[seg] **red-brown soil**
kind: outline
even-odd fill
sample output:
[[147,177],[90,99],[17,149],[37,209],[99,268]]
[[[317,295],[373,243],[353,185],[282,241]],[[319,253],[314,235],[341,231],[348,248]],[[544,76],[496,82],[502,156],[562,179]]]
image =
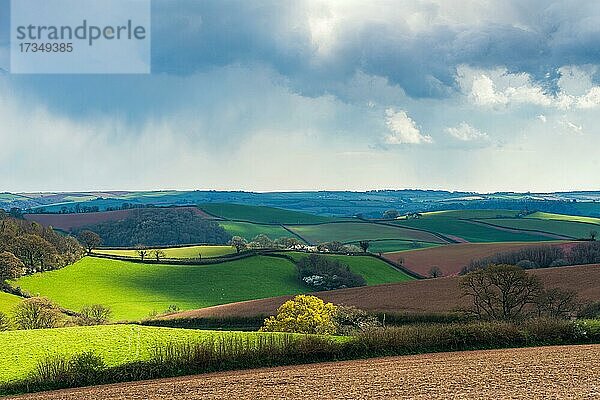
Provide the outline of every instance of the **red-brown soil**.
[[457,352],[383,358],[227,372],[176,378],[93,387],[35,394],[19,398],[24,399],[55,400],[94,399],[238,399],[423,399],[600,399],[600,365],[597,361],[600,345],[582,345]]
[[397,263],[401,260],[404,267],[417,273],[423,276],[429,276],[430,269],[434,266],[439,267],[444,276],[458,275],[462,268],[467,265],[473,260],[491,256],[498,253],[513,251],[528,247],[537,247],[543,245],[550,245],[568,247],[573,246],[575,242],[553,242],[547,243],[533,242],[514,242],[510,243],[461,243],[423,249],[384,254],[385,257]]
[[[117,221],[126,219],[130,213],[137,209],[129,209],[125,210],[121,210],[85,213],[57,214],[25,214],[25,219],[65,231],[69,231],[86,226],[104,222]],[[214,219],[214,217],[195,207],[180,207],[180,209],[188,209],[193,211],[198,215],[204,218],[210,219]]]
[[[455,311],[468,306],[468,300],[461,296],[460,277],[443,278],[414,281],[366,287],[344,289],[313,294],[327,301],[336,304],[352,305],[370,311],[394,313],[442,313]],[[582,302],[600,301],[600,265],[585,265],[580,266],[540,269],[529,272],[539,277],[546,288],[553,288],[558,287],[576,292]],[[272,315],[276,313],[277,308],[292,296],[279,297],[233,303],[184,312],[164,317],[169,319],[180,318]]]

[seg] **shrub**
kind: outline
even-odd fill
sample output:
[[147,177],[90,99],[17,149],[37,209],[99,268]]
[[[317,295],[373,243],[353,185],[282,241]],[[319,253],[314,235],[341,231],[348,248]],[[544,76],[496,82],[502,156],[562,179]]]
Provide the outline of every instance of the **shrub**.
[[0,331],[5,331],[9,329],[10,323],[9,319],[4,313],[0,312]]
[[533,269],[538,268],[538,265],[534,262],[530,260],[520,260],[520,261],[516,263],[516,266],[523,269]]
[[380,327],[381,325],[376,316],[369,314],[365,311],[353,306],[345,306],[341,305],[336,307],[336,311],[333,319],[337,329],[337,333],[343,335],[349,335],[357,332]]
[[37,386],[39,390],[48,390],[81,386],[96,384],[103,381],[103,374],[106,369],[106,365],[101,357],[92,352],[85,352],[71,357],[59,356],[55,356],[49,357],[39,362],[34,370],[28,377],[29,385]]
[[110,319],[111,313],[112,313],[110,308],[99,304],[95,304],[93,305],[86,306],[81,309],[80,314],[79,323],[82,325],[99,325],[107,323]]
[[265,319],[264,326],[259,330],[265,332],[285,332],[315,334],[332,334],[336,332],[337,328],[334,319],[336,308],[332,303],[325,303],[317,297],[308,295],[298,295],[278,308],[277,315]]
[[352,272],[348,266],[342,263],[337,260],[314,254],[312,254],[301,259],[297,263],[298,271],[300,280],[305,284],[310,287],[317,290],[330,290],[342,288],[362,286],[367,285],[363,277]]
[[600,302],[594,302],[586,304],[579,310],[578,317],[581,318],[596,319],[600,318]]
[[35,329],[52,328],[57,327],[61,319],[61,313],[53,303],[49,299],[42,297],[32,297],[34,298],[25,299],[14,307],[14,322],[19,329]]

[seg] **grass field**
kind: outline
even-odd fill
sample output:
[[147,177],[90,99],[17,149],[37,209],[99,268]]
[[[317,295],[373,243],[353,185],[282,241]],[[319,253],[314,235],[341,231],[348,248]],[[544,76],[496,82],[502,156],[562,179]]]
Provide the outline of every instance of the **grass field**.
[[0,292],[0,312],[7,314],[10,314],[15,305],[19,303],[21,300],[21,298],[17,296],[3,292]]
[[0,381],[6,381],[23,377],[36,366],[36,363],[47,356],[58,355],[68,356],[87,351],[93,351],[102,357],[109,366],[114,366],[130,361],[147,359],[151,354],[152,349],[158,345],[162,344],[200,340],[212,335],[243,335],[250,338],[269,333],[247,332],[222,332],[138,326],[121,324],[89,327],[74,327],[38,330],[28,330],[0,332]]
[[461,219],[469,219],[492,218],[513,218],[517,216],[520,212],[515,210],[497,209],[483,210],[467,210],[456,210],[438,211],[423,213],[423,217],[433,216],[454,218]]
[[[469,242],[499,242],[536,241],[551,240],[549,237],[539,234],[523,232],[511,232],[462,220],[448,215],[461,216],[460,219],[467,215],[486,215],[481,211],[468,213],[462,212],[455,212],[431,213],[425,215],[418,219],[402,220],[395,221],[396,225],[412,227],[440,233],[447,236],[463,239]],[[489,219],[488,222],[494,224],[498,221],[503,221],[498,219]],[[500,210],[496,210],[492,212],[495,214]]]
[[600,218],[579,216],[568,215],[548,213],[542,212],[536,212],[526,216],[525,218],[541,219],[546,220],[557,220],[579,222],[600,225]]
[[[438,246],[438,244],[431,243],[417,242],[403,240],[389,239],[379,240],[371,241],[369,247],[368,251],[374,253],[378,253],[397,252],[402,251],[413,250],[419,248],[426,248]],[[358,246],[359,241],[351,243]]]
[[297,224],[306,224],[328,222],[334,220],[333,218],[314,215],[301,212],[261,206],[254,206],[224,203],[207,203],[199,206],[199,208],[209,213],[226,219],[239,220],[260,223]]
[[590,237],[590,232],[593,231],[600,232],[600,227],[592,224],[564,220],[544,219],[523,218],[521,219],[503,219],[481,220],[481,221],[498,226],[515,229],[523,229],[541,231],[559,235],[567,236],[575,239],[588,238]]
[[114,320],[132,320],[144,318],[153,312],[161,313],[171,305],[176,305],[181,309],[191,309],[232,302],[286,294],[298,294],[308,290],[298,282],[295,266],[288,260],[257,256],[213,265],[164,265],[144,264],[87,257],[72,265],[59,270],[26,276],[12,283],[31,293],[49,297],[65,308],[79,310],[82,306],[92,304],[102,304],[112,308]]
[[[30,275],[13,282],[13,286],[19,286],[33,295],[38,294],[48,297],[63,307],[77,311],[88,304],[102,304],[113,309],[113,320],[140,320],[154,313],[162,313],[171,305],[177,305],[181,310],[194,309],[246,300],[309,292],[310,290],[299,282],[295,265],[288,260],[265,256],[256,256],[248,258],[210,265],[169,265],[147,264],[87,257],[72,265],[59,270]],[[348,263],[352,270],[363,275],[368,284],[404,281],[411,278],[402,272],[396,270],[384,262],[367,256],[354,258],[342,256],[343,261]]]
[[264,234],[273,240],[283,237],[295,237],[294,235],[282,227],[277,225],[264,225],[246,222],[237,222],[226,221],[218,223],[232,236],[241,236],[249,241],[260,234]]
[[398,227],[372,223],[350,222],[348,223],[335,223],[315,225],[286,226],[291,230],[313,244],[335,241],[346,243],[362,240],[389,239],[412,240],[434,243],[443,243],[442,239],[430,233]]
[[[235,248],[231,246],[202,245],[200,246],[191,246],[171,248],[165,248],[161,249],[165,252],[165,257],[169,258],[183,259],[198,258],[200,254],[202,258],[206,258],[217,257],[234,253],[236,252]],[[139,258],[136,249],[120,249],[116,250],[110,249],[98,249],[93,251],[94,253],[99,254],[113,255],[127,257]]]
[[[369,285],[375,285],[396,282],[401,282],[416,279],[409,275],[392,267],[389,264],[374,257],[366,256],[326,255],[330,258],[335,259],[349,266],[352,271],[363,276]],[[290,256],[297,260],[308,255],[304,253],[295,253],[289,252],[285,254]]]

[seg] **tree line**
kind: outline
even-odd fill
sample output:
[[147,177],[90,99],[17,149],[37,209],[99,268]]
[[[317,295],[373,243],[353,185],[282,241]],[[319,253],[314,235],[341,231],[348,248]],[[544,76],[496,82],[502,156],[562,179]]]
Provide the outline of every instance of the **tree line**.
[[201,243],[212,244],[225,244],[231,239],[231,235],[226,232],[217,222],[203,218],[189,209],[167,208],[156,209],[151,208],[147,209],[137,209],[131,212],[127,218],[119,221],[108,221],[80,228],[75,233],[80,235],[85,231],[93,231],[101,238],[103,246],[132,247],[140,245],[149,246],[164,246]]
[[12,217],[0,210],[0,284],[9,279],[17,278],[23,274],[58,269],[75,262],[83,256],[84,250],[75,237],[58,234],[50,227],[43,226],[38,223]]

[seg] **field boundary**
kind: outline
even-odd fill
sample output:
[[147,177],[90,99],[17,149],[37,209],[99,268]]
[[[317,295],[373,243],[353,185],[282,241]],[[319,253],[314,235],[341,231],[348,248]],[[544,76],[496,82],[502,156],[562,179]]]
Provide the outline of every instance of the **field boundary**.
[[[480,220],[464,220],[472,223],[479,224],[492,227],[498,229],[503,229],[511,231],[519,232],[519,231],[527,233],[529,232],[534,233],[541,234],[545,235],[549,237],[553,237],[559,240],[576,240],[581,239],[575,237],[564,235],[555,234],[550,232],[539,230],[519,228],[514,228],[506,227],[499,225],[497,225]],[[505,219],[524,220],[519,218],[503,218]]]

